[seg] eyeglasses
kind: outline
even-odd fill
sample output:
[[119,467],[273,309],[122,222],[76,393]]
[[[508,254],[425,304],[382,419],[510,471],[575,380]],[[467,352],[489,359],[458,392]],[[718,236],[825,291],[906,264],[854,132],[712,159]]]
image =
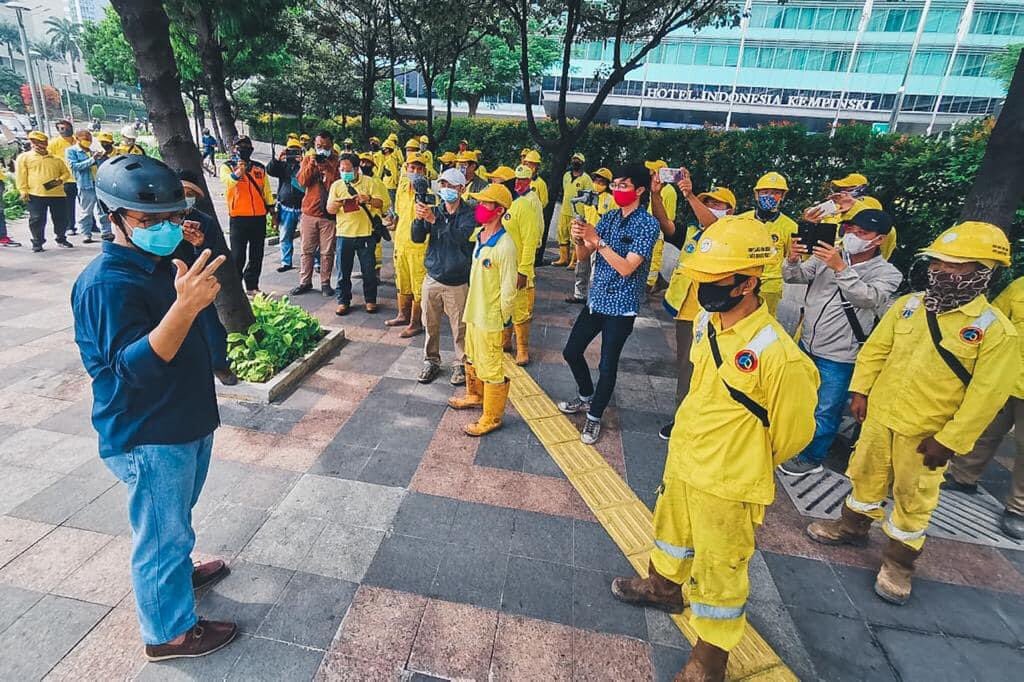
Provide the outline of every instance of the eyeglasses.
[[144,218],[137,218],[126,214],[122,214],[122,219],[127,221],[130,220],[129,226],[136,228],[136,227],[144,229],[165,221],[180,225],[185,220],[186,212],[182,211],[171,214],[166,217],[158,219],[154,216],[148,216]]

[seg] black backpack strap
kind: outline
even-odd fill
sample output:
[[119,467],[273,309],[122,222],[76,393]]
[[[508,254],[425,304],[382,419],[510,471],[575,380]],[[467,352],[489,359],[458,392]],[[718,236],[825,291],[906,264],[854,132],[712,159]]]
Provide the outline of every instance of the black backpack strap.
[[[737,402],[742,405],[756,417],[766,429],[770,424],[767,410],[747,395],[730,385],[723,379],[723,383],[732,398]],[[716,367],[720,368],[722,364],[722,359],[714,328],[709,319],[706,325],[708,340]]]
[[[852,304],[846,299],[841,290],[837,290],[839,295],[843,311],[847,318],[858,344],[863,345],[868,338],[868,334],[864,332],[863,328],[855,312]],[[879,319],[876,314],[874,324],[877,325]]]
[[933,344],[939,355],[949,368],[961,381],[966,386],[971,382],[972,375],[952,352],[941,345],[942,337],[939,327],[936,314],[930,311],[926,311],[927,324]]

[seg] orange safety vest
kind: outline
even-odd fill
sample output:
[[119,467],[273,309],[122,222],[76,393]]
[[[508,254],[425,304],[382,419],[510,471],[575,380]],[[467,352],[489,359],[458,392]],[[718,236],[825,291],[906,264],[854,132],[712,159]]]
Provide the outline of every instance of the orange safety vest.
[[267,208],[264,198],[263,188],[267,176],[265,168],[260,162],[250,161],[250,166],[246,173],[236,182],[227,188],[226,197],[229,216],[234,217],[265,216],[267,212]]

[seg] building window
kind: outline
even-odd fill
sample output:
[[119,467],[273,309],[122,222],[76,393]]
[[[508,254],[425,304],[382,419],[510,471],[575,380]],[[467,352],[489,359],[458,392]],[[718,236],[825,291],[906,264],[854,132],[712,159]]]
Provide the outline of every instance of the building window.
[[1024,36],[1024,13],[1008,11],[980,11],[975,13],[970,31],[975,34],[1017,36]]
[[912,67],[912,74],[916,75],[935,76],[940,76],[944,74],[949,59],[950,53],[937,51],[919,51],[916,55]]

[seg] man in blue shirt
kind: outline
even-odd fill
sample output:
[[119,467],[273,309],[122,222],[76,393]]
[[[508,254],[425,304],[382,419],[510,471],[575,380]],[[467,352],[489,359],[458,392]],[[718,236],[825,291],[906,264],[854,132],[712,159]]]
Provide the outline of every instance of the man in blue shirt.
[[[570,368],[578,387],[578,397],[558,404],[560,411],[570,414],[586,412],[587,417],[580,439],[585,444],[595,443],[599,436],[603,411],[611,398],[616,380],[618,361],[625,343],[631,332],[644,295],[651,254],[660,229],[658,222],[641,204],[650,187],[650,174],[643,164],[632,164],[619,169],[610,187],[617,209],[606,212],[596,226],[575,219],[571,228],[578,262],[596,255],[587,303],[575,322],[563,351],[563,356]],[[587,347],[598,335],[602,336],[598,383],[595,388],[584,354]]]
[[[210,160],[211,168],[216,168],[215,156],[217,141],[210,133],[209,129],[205,128],[202,130],[201,145],[203,150],[201,163],[205,163],[206,159]],[[211,175],[215,175],[215,172],[210,172]]]
[[65,150],[65,159],[71,171],[78,189],[76,198],[78,210],[77,231],[85,236],[83,243],[93,243],[92,234],[99,221],[102,234],[108,234],[111,230],[109,223],[101,220],[97,209],[94,178],[103,157],[103,152],[94,152],[91,147],[93,139],[90,130],[80,129],[75,135],[77,143],[70,146]]
[[195,540],[190,511],[198,499],[209,465],[214,431],[219,423],[208,341],[196,319],[212,304],[219,289],[214,273],[226,258],[204,251],[189,269],[181,260],[168,258],[182,242],[186,204],[181,182],[171,169],[151,157],[119,156],[101,165],[96,180],[97,199],[114,224],[114,241],[102,243],[102,253],[79,275],[72,292],[76,342],[93,386],[92,422],[99,435],[99,453],[107,467],[128,487],[128,508],[132,537],[131,575],[146,658],[150,660],[200,656],[225,646],[236,636],[236,624],[201,620],[196,617],[193,590],[223,577],[229,572],[223,560],[193,566],[190,556]]

